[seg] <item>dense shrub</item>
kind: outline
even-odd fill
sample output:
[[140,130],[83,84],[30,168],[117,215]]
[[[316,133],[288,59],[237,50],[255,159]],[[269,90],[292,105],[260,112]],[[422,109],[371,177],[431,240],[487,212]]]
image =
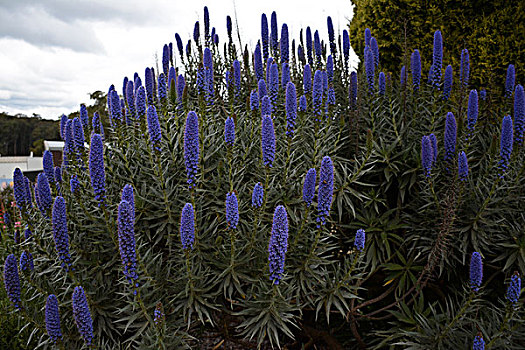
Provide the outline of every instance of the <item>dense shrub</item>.
[[[417,53],[399,79],[381,71],[380,45],[369,30],[370,44],[364,64],[357,73],[349,71],[349,33],[338,40],[328,19],[328,43],[309,28],[295,41],[284,26],[279,39],[276,13],[272,14],[270,28],[263,14],[262,46],[238,48],[232,39],[231,20],[227,22],[227,41],[221,46],[214,27],[211,31],[206,9],[203,35],[197,21],[193,38],[185,48],[177,33],[175,47],[164,45],[161,69],[146,68],[144,80],[137,74],[124,80],[121,96],[113,84],[108,91],[109,127],[101,127],[99,116],[61,121],[61,134],[66,143],[60,180],[41,174],[35,188],[18,175],[14,190],[17,207],[8,209],[11,216],[22,220],[19,228],[7,223],[3,231],[1,255],[5,261],[4,282],[11,305],[9,311],[33,327],[40,346],[116,348],[213,348],[208,338],[235,343],[244,348],[273,347],[342,349],[360,346],[420,349],[481,347],[519,349],[525,340],[519,271],[525,271],[524,155],[520,127],[520,96],[515,96],[517,107],[512,108],[512,98],[477,94],[465,78],[458,84],[458,67],[452,63],[454,83],[443,92],[442,70],[449,62],[443,52],[447,37],[435,32],[433,57]],[[19,289],[12,260],[26,250],[34,258],[34,271],[27,262],[18,266]],[[434,64],[429,81],[418,60]],[[16,242],[13,232],[27,228],[32,232]]]

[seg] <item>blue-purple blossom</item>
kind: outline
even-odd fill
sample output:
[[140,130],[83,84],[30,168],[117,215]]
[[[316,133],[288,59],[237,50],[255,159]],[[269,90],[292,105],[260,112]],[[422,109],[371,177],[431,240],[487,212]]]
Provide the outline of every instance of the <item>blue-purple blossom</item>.
[[58,300],[54,294],[50,294],[46,300],[45,313],[45,323],[47,332],[52,342],[56,343],[57,341],[62,339],[62,333],[60,319]]
[[325,94],[327,93],[328,85],[328,79],[327,72],[323,70],[321,71],[322,73],[323,91],[323,94]]
[[499,166],[502,171],[501,178],[505,172],[510,164],[510,162],[513,146],[513,125],[511,116],[509,114],[503,118],[501,130],[500,149],[500,155]]
[[297,53],[299,61],[302,65],[304,65],[306,64],[306,60],[304,50],[302,45],[300,43],[297,48]]
[[93,323],[87,300],[84,290],[81,286],[76,286],[73,292],[72,298],[72,302],[73,314],[76,325],[79,332],[86,345],[89,347],[92,345],[92,341],[94,337],[93,332]]
[[257,44],[254,51],[253,60],[254,69],[257,80],[258,81],[259,81],[264,78],[263,66],[261,53],[261,49],[259,44]]
[[68,119],[69,118],[65,115],[63,114],[61,115],[60,124],[60,135],[63,141],[64,140],[65,142],[65,129],[66,123]]
[[[77,152],[81,153],[84,149],[85,138],[84,133],[83,127],[80,118],[77,117],[73,119],[73,125],[72,125],[74,137],[75,148]],[[53,180],[52,176],[50,179]]]
[[320,169],[320,173],[318,191],[318,207],[317,226],[319,227],[324,226],[329,215],[333,197],[334,185],[334,168],[332,160],[329,156],[325,156],[322,161]]
[[91,139],[90,145],[89,162],[89,171],[90,175],[91,183],[95,196],[95,198],[99,204],[99,206],[103,204],[105,200],[106,195],[105,172],[104,163],[103,148],[103,144],[102,140],[101,135],[97,134],[92,134]]
[[57,166],[55,167],[54,168],[54,176],[55,182],[56,184],[60,184],[62,181],[62,174],[61,167]]
[[453,82],[453,70],[451,65],[448,65],[445,70],[444,79],[443,91],[443,95],[442,96],[443,100],[448,100],[450,96],[452,86]]
[[156,326],[160,327],[163,323],[165,320],[165,316],[161,302],[158,302],[154,311],[154,319],[153,319]]
[[195,223],[194,210],[192,204],[186,203],[182,210],[180,230],[181,242],[183,250],[193,250],[194,246],[195,238]]
[[57,196],[54,203],[52,213],[52,220],[53,236],[56,250],[62,266],[68,271],[71,266],[71,259],[69,251],[69,239],[67,223],[66,206],[64,198],[60,196]]
[[193,35],[193,39],[197,45],[199,45],[200,29],[199,21],[196,21],[194,27]]
[[251,91],[250,96],[250,108],[253,112],[254,111],[259,109],[259,101],[257,89],[256,91],[255,89]]
[[26,189],[25,180],[24,176],[18,167],[14,169],[13,178],[13,187],[14,197],[17,205],[19,209],[22,209],[29,199],[30,198],[26,198]]
[[39,198],[39,204],[40,202],[39,208],[42,213],[42,215],[47,216],[46,211],[51,208],[52,202],[51,190],[49,184],[47,177],[44,173],[39,173],[37,177],[37,190]]
[[178,103],[180,108],[182,108],[182,100],[186,83],[185,80],[184,76],[182,74],[178,76],[177,83],[177,103]]
[[[135,103],[135,108],[136,114],[139,119],[145,116],[146,112],[146,95],[144,87],[140,86],[137,90],[134,103]],[[160,95],[162,87],[162,82],[159,75],[159,97],[161,97]],[[161,74],[162,78],[165,75]],[[164,90],[165,92],[165,87]]]
[[30,186],[30,182],[28,178],[24,176],[25,184],[25,190],[26,206],[27,204],[29,208],[32,208],[32,196]]
[[476,123],[477,123],[478,113],[478,95],[476,90],[471,90],[469,96],[468,104],[467,117],[467,127],[471,133],[474,128]]
[[317,174],[315,168],[310,168],[312,169],[309,169],[305,177],[302,194],[303,196],[303,200],[308,208],[311,204],[315,194],[316,180],[316,178]]
[[34,263],[32,254],[28,251],[23,251],[20,257],[20,270],[23,272],[30,272],[34,270]]
[[286,210],[284,206],[280,205],[275,208],[273,219],[272,228],[268,251],[269,253],[269,263],[270,281],[272,281],[274,285],[278,285],[283,276],[284,270],[285,258],[288,246],[288,218]]
[[481,100],[485,101],[487,96],[487,91],[484,89],[483,88],[480,92],[480,96]]
[[88,112],[86,107],[85,104],[81,104],[80,107],[80,119],[82,123],[83,128],[86,130],[88,130],[89,126],[89,121]]
[[137,287],[139,287],[137,281],[138,277],[136,265],[136,248],[134,224],[135,220],[135,216],[134,207],[126,200],[121,200],[118,208],[117,229],[120,255],[124,269],[124,274],[129,283]]
[[374,61],[374,55],[372,49],[368,46],[366,50],[365,48],[365,71],[367,79],[368,85],[369,94],[371,95],[374,94],[374,78],[375,74]]
[[[153,105],[155,102],[155,79],[153,70],[150,68],[148,66],[145,70],[145,87],[147,95],[148,104]],[[133,100],[128,100],[128,105],[133,105]],[[134,115],[134,113],[131,114]]]
[[505,86],[505,97],[507,98],[511,98],[514,90],[515,80],[515,68],[513,64],[509,64],[507,71]]
[[[383,95],[385,94],[386,86],[386,78],[384,72],[380,72],[379,74],[378,83],[378,89],[379,95]],[[404,69],[404,66],[403,67]]]
[[198,171],[199,165],[200,150],[199,145],[199,123],[197,114],[193,111],[190,111],[187,116],[184,134],[184,153],[185,163],[187,174],[187,182],[191,190],[196,184],[196,176]]
[[363,251],[363,250],[365,246],[366,239],[366,235],[365,230],[361,229],[356,230],[354,245],[359,252]]
[[109,104],[110,108],[110,116],[114,123],[115,122],[121,122],[122,120],[122,110],[120,104],[120,99],[118,94],[115,90],[111,90],[109,98],[110,102]]
[[209,42],[210,34],[210,23],[209,12],[207,6],[204,6],[204,29],[205,41],[208,42]]
[[231,42],[232,38],[232,21],[230,16],[228,15],[226,18],[226,23],[228,38],[229,36]]
[[268,95],[266,95],[262,98],[261,103],[261,117],[263,117],[267,115],[271,115],[272,111],[272,105],[270,99]]
[[316,30],[314,33],[314,47],[315,53],[317,60],[317,62],[321,62],[322,51],[320,39],[319,34],[320,33]]
[[515,89],[514,98],[514,136],[516,144],[521,145],[523,141],[525,128],[525,93],[522,85],[518,84]]
[[327,17],[327,18],[327,24],[329,40],[330,48],[331,56],[332,54],[335,58],[336,50],[335,36],[334,29],[332,20],[330,16]]
[[241,87],[241,65],[239,61],[238,60],[234,60],[233,65],[233,74],[235,90],[236,95],[238,95],[240,91]]
[[511,277],[511,278],[506,294],[506,298],[510,303],[515,304],[518,302],[520,296],[521,288],[521,281],[520,276],[518,272],[514,272],[514,273]]
[[436,137],[432,132],[429,136],[430,142],[431,140],[432,152],[432,164],[434,164],[437,160],[438,150],[437,143],[437,139]]
[[266,83],[264,79],[260,79],[258,82],[258,98],[260,102],[264,96],[268,95],[267,90]]
[[379,66],[379,51],[377,39],[374,37],[373,36],[370,40],[370,47],[373,53],[374,63],[375,67],[378,68]]
[[331,54],[327,58],[326,67],[327,77],[328,83],[332,84],[333,83],[334,69],[334,62]]
[[72,125],[73,125],[73,121],[72,119],[68,119],[64,130],[64,143],[65,141],[64,148],[64,154],[71,154],[75,152],[75,145],[74,141]]
[[4,267],[4,283],[7,295],[7,296],[13,305],[16,309],[21,309],[21,292],[19,275],[18,271],[17,260],[14,254],[11,254],[7,256]]
[[235,123],[232,117],[228,117],[225,122],[224,136],[227,146],[232,147],[234,143],[235,139]]
[[31,239],[32,235],[32,233],[28,226],[24,231],[24,239],[25,241],[29,241]]
[[288,63],[286,62],[282,64],[281,81],[281,85],[284,90],[290,81],[291,80],[290,73],[290,67]]
[[286,23],[285,22],[282,26],[281,33],[280,48],[280,52],[281,64],[289,61],[289,42],[288,31],[288,27]]
[[412,80],[412,84],[414,91],[415,91],[419,90],[421,78],[421,59],[420,55],[419,50],[415,49],[411,56],[411,66]]
[[161,130],[158,117],[155,106],[149,105],[147,112],[147,119],[148,131],[150,139],[152,149],[156,151],[161,151]]
[[458,156],[458,177],[460,181],[466,181],[468,177],[468,174],[469,170],[467,157],[464,151],[461,151]]
[[463,49],[461,53],[460,66],[460,85],[465,87],[466,88],[468,86],[470,70],[469,53],[467,49]]
[[443,50],[443,46],[442,35],[440,30],[436,30],[434,34],[433,55],[433,59],[432,68],[433,66],[432,81],[433,85],[437,87],[441,81],[442,68]]
[[189,39],[186,45],[186,53],[187,57],[190,57],[191,55],[191,39]]
[[263,187],[259,181],[254,187],[253,189],[252,196],[252,207],[256,208],[260,208],[261,207],[263,203],[264,193]]
[[4,224],[9,226],[11,222],[10,220],[10,216],[8,212],[6,210],[3,214],[3,218]]
[[307,50],[308,62],[309,65],[313,65],[313,51],[312,53],[313,48],[312,46],[313,44],[311,31],[310,27],[307,27],[306,32],[306,46]]
[[77,195],[80,187],[80,183],[76,174],[74,174],[71,176],[70,183],[70,188],[71,192],[73,195]]
[[402,66],[400,74],[400,84],[404,89],[404,87],[406,83],[407,79],[406,67],[404,66]]
[[169,52],[169,48],[167,44],[164,44],[163,48],[162,65],[163,72],[166,76],[168,74],[169,64],[170,63],[169,60],[170,56]]
[[309,64],[304,65],[303,78],[303,90],[305,95],[311,93],[312,89],[312,73],[311,68]]
[[[158,97],[161,102],[164,102],[167,98],[167,89],[166,74],[165,76],[163,72],[159,74],[158,83]],[[144,114],[146,113],[146,109],[144,107]],[[146,100],[145,97],[145,92],[144,95],[144,101]],[[197,76],[198,80],[199,76]],[[145,107],[145,102],[144,105]]]
[[448,112],[445,123],[444,142],[444,160],[449,161],[453,159],[455,154],[456,143],[457,133],[457,126],[455,117],[452,112]]
[[368,46],[370,46],[371,34],[371,32],[369,28],[366,28],[364,32],[365,43],[365,47]]
[[184,51],[183,50],[183,45],[182,40],[179,34],[177,33],[175,33],[175,37],[177,45],[178,50],[181,58],[183,60]]
[[268,27],[268,23],[266,14],[263,13],[261,17],[261,38],[263,50],[264,57],[265,61],[268,58],[269,54],[269,50]]
[[301,95],[299,102],[298,111],[302,112],[306,112],[307,110],[307,100],[305,95]]
[[485,350],[485,342],[483,338],[481,333],[477,333],[479,334],[475,336],[473,343],[473,350]]
[[474,252],[471,257],[470,264],[470,284],[469,282],[470,287],[474,292],[478,291],[481,285],[483,276],[483,267],[481,254],[478,252]]
[[142,81],[139,75],[137,74],[139,73],[135,73],[134,78],[134,85],[135,93],[137,89],[141,86],[142,86]]
[[286,132],[287,136],[293,136],[294,132],[295,124],[295,120],[297,116],[297,99],[295,85],[291,82],[289,82],[286,87],[286,102],[285,106],[286,112],[287,130]]
[[276,142],[273,121],[270,116],[267,115],[263,117],[262,121],[261,142],[263,161],[264,165],[271,168],[275,157]]
[[433,160],[433,150],[431,141],[429,137],[428,136],[424,136],[422,137],[421,148],[421,156],[422,166],[424,173],[426,177],[430,177]]
[[270,67],[268,83],[268,94],[272,103],[272,105],[275,105],[277,101],[277,98],[279,90],[279,74],[278,65],[274,62]]
[[123,81],[123,85],[122,92],[125,100],[127,100],[127,86],[129,81],[130,81],[127,76],[125,77],[124,77]]
[[277,16],[275,11],[273,11],[271,15],[271,25],[270,42],[270,46],[273,53],[277,52],[278,46],[278,38],[279,36],[277,22]]
[[[134,94],[135,88],[134,90],[134,85],[132,81],[129,81],[127,85],[126,90],[125,98],[127,103],[129,114],[131,118],[135,118],[136,116],[136,110],[135,101],[136,99]],[[140,87],[140,88],[144,89],[144,87]]]
[[320,117],[322,113],[323,91],[323,75],[321,71],[317,70],[314,75],[314,79],[312,93],[312,106],[314,115],[316,118],[316,120],[320,120]]
[[345,65],[345,68],[348,64],[350,48],[350,40],[348,31],[345,28],[343,31],[343,53]]
[[233,192],[231,192],[227,194],[226,199],[226,220],[228,229],[236,229],[239,221],[239,217],[238,202],[236,194]]

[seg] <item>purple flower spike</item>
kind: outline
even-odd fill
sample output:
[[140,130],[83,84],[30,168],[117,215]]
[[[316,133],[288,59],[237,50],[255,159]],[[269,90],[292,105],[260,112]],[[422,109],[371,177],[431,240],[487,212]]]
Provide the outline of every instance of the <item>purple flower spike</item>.
[[482,282],[483,274],[483,269],[482,258],[479,252],[474,252],[471,257],[470,264],[470,285],[471,289],[475,292],[479,291]]
[[21,292],[19,275],[18,271],[17,260],[14,254],[11,254],[7,256],[4,267],[4,283],[7,295],[8,298],[16,309],[20,309],[21,305]]
[[470,70],[469,53],[467,49],[463,49],[461,53],[460,68],[460,84],[466,88],[468,87],[469,78]]
[[73,132],[74,136],[75,148],[78,152],[83,152],[85,140],[83,127],[80,118],[77,117],[73,119]]
[[164,44],[163,49],[162,64],[163,72],[166,76],[168,74],[169,66],[169,59],[170,57],[169,48],[167,44]]
[[310,66],[313,65],[313,54],[312,49],[313,51],[313,46],[312,35],[310,27],[307,27],[306,32],[306,44],[308,60],[308,63]]
[[322,113],[323,91],[323,75],[321,71],[317,70],[315,73],[314,78],[312,94],[312,106],[315,117],[319,121]]
[[509,300],[510,303],[515,304],[518,302],[520,296],[521,288],[521,281],[519,273],[516,270],[512,276],[507,291],[506,295],[506,299]]
[[88,130],[89,126],[89,118],[87,109],[85,105],[86,104],[81,104],[80,107],[80,119],[82,123],[83,129]]
[[350,40],[348,31],[345,28],[343,31],[343,53],[345,65],[345,67],[348,66],[349,57],[350,47]]
[[361,252],[364,250],[366,239],[366,235],[365,230],[361,229],[358,229],[356,233],[355,238],[354,245],[359,252]]
[[95,194],[95,198],[99,204],[99,206],[104,204],[106,195],[105,173],[103,151],[103,144],[101,136],[98,134],[92,134],[91,139],[90,145],[89,162],[89,168],[91,183]]
[[148,131],[150,139],[152,150],[161,152],[161,130],[158,117],[155,106],[152,105],[148,107],[147,114],[147,119]]
[[379,52],[378,43],[375,37],[372,37],[370,40],[370,47],[372,51],[374,60],[374,64],[375,68],[378,68],[379,66]]
[[289,137],[293,136],[294,132],[295,124],[295,120],[297,116],[297,99],[295,85],[291,82],[289,82],[286,87],[286,103],[285,107],[286,111],[287,129],[286,133]]
[[379,74],[378,83],[378,89],[379,95],[383,95],[385,94],[386,86],[386,78],[384,72],[380,72]]
[[257,90],[252,90],[250,94],[250,108],[253,112],[254,111],[259,109],[259,101],[258,94]]
[[320,171],[320,175],[318,191],[318,208],[317,226],[319,227],[324,226],[329,215],[330,210],[333,198],[334,184],[334,168],[332,160],[329,156],[325,156],[322,161]]
[[62,114],[60,121],[60,135],[63,141],[64,140],[65,142],[65,128],[68,118],[66,115]]
[[271,168],[275,157],[276,142],[273,122],[270,116],[267,115],[263,117],[262,124],[261,141],[263,160],[264,165]]
[[411,64],[412,80],[412,84],[414,91],[415,91],[419,90],[421,78],[421,60],[419,50],[415,49],[411,56]]
[[372,50],[369,46],[365,51],[365,69],[368,85],[369,94],[372,95],[374,94],[374,78],[375,74],[374,61],[374,55]]
[[58,300],[55,295],[52,294],[48,296],[46,301],[45,312],[45,323],[47,332],[52,342],[56,343],[57,341],[62,339],[62,333],[60,319]]
[[525,127],[525,93],[522,85],[518,84],[515,89],[514,98],[514,132],[515,140],[516,144],[520,145],[523,143]]
[[473,350],[485,350],[485,342],[483,338],[481,333],[479,333],[479,334],[475,336],[473,344]]
[[315,168],[310,168],[312,169],[309,169],[305,177],[304,183],[303,186],[303,199],[308,208],[311,204],[315,194],[316,180],[316,176],[317,174]]
[[319,34],[317,30],[314,33],[314,47],[315,53],[317,60],[317,62],[321,62],[322,52],[321,44]]
[[194,210],[192,204],[186,203],[182,210],[180,232],[181,238],[181,242],[183,250],[193,250],[195,241],[195,219]]
[[256,208],[260,208],[263,204],[264,192],[263,188],[260,182],[258,182],[254,187],[252,194],[252,207]]
[[432,82],[434,86],[438,87],[441,81],[442,68],[443,50],[443,44],[442,35],[440,30],[436,30],[434,34],[433,58],[433,63],[432,65],[433,69],[432,78],[433,76]]
[[270,238],[268,252],[269,250],[269,264],[270,280],[275,285],[279,284],[284,272],[285,257],[287,252],[288,242],[288,218],[286,210],[284,206],[280,205],[275,208],[273,219],[271,236]]
[[53,207],[52,214],[52,220],[53,236],[56,250],[62,266],[68,271],[71,267],[71,259],[69,251],[69,239],[67,223],[66,206],[64,198],[58,195],[55,200]]
[[369,28],[366,28],[364,33],[365,41],[365,47],[368,46],[370,46],[371,34],[371,32]]
[[255,48],[253,58],[254,62],[253,62],[255,74],[257,78],[257,81],[260,81],[262,79],[264,79],[263,66],[262,62],[261,49],[259,44],[257,44]]
[[130,118],[136,118],[136,111],[134,91],[135,91],[133,82],[129,81],[126,88],[126,92],[125,97],[128,107],[129,114]]
[[190,111],[187,116],[185,129],[184,136],[184,152],[185,164],[186,168],[189,187],[191,190],[196,184],[196,176],[198,171],[199,165],[200,150],[199,145],[199,127],[198,116],[194,111]]
[[290,73],[290,68],[288,63],[283,63],[282,66],[281,81],[281,85],[284,90],[290,81],[291,80]]
[[51,190],[49,184],[48,180],[44,173],[39,173],[37,179],[37,189],[39,200],[39,208],[42,213],[42,215],[47,216],[46,211],[51,208],[52,202]]
[[31,199],[26,198],[26,187],[24,175],[23,175],[21,170],[17,167],[14,171],[13,176],[13,187],[14,197],[18,208],[22,210],[23,206],[26,205],[27,201]]
[[357,106],[357,91],[358,89],[357,74],[354,70],[350,75],[349,97],[349,100],[351,109],[355,109]]
[[225,142],[227,146],[232,147],[234,143],[235,139],[235,123],[232,117],[228,117],[225,122],[225,128],[224,132]]
[[468,177],[468,174],[469,170],[467,157],[464,151],[461,151],[458,156],[458,177],[460,181],[466,181]]
[[450,161],[454,158],[455,154],[456,143],[457,133],[457,127],[456,120],[452,112],[448,112],[446,119],[445,126],[444,143],[444,147],[445,151],[444,158],[445,161]]
[[501,130],[500,149],[500,158],[499,165],[501,172],[501,177],[503,177],[510,163],[511,156],[513,147],[513,125],[511,116],[508,115],[503,118]]
[[423,136],[422,138],[421,149],[421,158],[423,170],[426,177],[430,177],[431,175],[431,171],[433,160],[433,152],[432,143],[429,137],[427,136]]
[[298,109],[300,112],[306,112],[307,110],[307,103],[306,96],[304,95],[302,95],[299,100],[299,104]]
[[81,286],[76,286],[73,292],[72,298],[72,302],[73,314],[77,328],[86,345],[89,347],[92,345],[92,341],[94,337],[93,332],[93,323],[87,300],[84,290]]
[[266,95],[262,98],[261,103],[261,117],[263,117],[267,115],[271,115],[272,111],[272,105],[270,99],[268,95]]
[[311,94],[312,90],[312,73],[311,68],[309,64],[308,64],[304,66],[303,77],[303,90],[305,95]]
[[281,64],[289,61],[289,42],[288,31],[288,27],[286,23],[285,22],[282,26],[281,32],[280,51]]
[[514,90],[515,80],[515,68],[513,64],[509,64],[507,71],[505,87],[505,97],[510,98],[512,97],[512,94]]
[[227,194],[226,199],[226,220],[228,229],[236,229],[239,221],[239,219],[238,202],[237,197],[234,192],[231,192]]
[[278,48],[278,38],[279,36],[277,22],[277,16],[275,11],[273,11],[271,15],[271,25],[270,44],[272,52],[276,52]]
[[470,132],[472,132],[477,122],[478,114],[478,95],[476,90],[471,90],[469,96],[468,104],[467,117],[467,128],[468,128]]
[[329,40],[330,48],[331,55],[335,57],[336,53],[336,48],[335,35],[334,31],[333,22],[330,16],[328,16],[327,19],[327,24]]
[[263,13],[261,17],[261,38],[263,49],[264,58],[265,60],[268,58],[269,54],[269,46],[268,27],[268,23],[266,14]]
[[136,265],[136,246],[134,225],[135,217],[134,207],[126,200],[122,200],[118,207],[118,216],[117,221],[119,249],[122,263],[124,267],[124,274],[129,283],[134,287],[138,287],[138,282],[137,284],[138,277]]

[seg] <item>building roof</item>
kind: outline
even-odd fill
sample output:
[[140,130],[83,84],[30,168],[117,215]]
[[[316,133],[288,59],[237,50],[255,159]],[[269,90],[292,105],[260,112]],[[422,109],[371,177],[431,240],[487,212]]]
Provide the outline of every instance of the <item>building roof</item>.
[[52,141],[44,140],[44,148],[45,150],[56,151],[62,151],[64,147],[64,141]]

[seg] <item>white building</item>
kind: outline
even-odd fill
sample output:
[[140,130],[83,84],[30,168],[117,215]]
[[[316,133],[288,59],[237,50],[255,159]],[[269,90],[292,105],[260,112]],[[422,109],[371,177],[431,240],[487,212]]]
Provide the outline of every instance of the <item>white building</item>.
[[5,188],[8,186],[12,186],[13,178],[13,172],[17,167],[21,169],[23,173],[35,172],[39,172],[43,171],[42,157],[33,157],[32,153],[28,156],[14,156],[0,157],[0,188]]

